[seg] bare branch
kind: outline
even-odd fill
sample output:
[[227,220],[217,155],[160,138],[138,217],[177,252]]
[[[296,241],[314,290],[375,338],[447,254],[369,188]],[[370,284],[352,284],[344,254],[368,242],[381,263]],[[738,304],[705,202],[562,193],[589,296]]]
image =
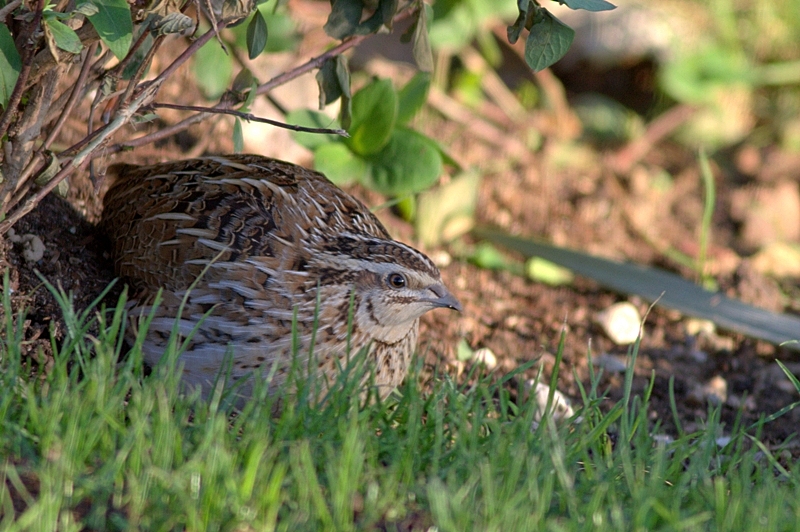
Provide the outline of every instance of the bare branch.
[[[160,83],[168,77],[192,56],[200,48],[215,36],[216,32],[212,29],[211,29],[198,38],[188,47],[184,51],[181,55],[177,58],[150,83]],[[229,23],[224,21],[223,21],[218,24],[218,31],[221,31]]]
[[[58,58],[54,57],[49,47],[46,47],[37,53],[33,60],[30,76],[28,77],[25,88],[26,91],[34,85],[38,84],[42,77],[54,67],[58,64],[69,61],[74,54],[57,49]],[[93,26],[87,20],[76,32],[81,42],[86,46],[94,42],[99,42],[100,38]]]
[[45,141],[40,152],[48,149],[60,131],[67,118],[71,113],[78,98],[81,93],[87,78],[91,64],[91,60],[99,43],[96,42],[89,45],[85,53],[84,61],[78,78],[75,84],[68,100],[56,123]]
[[142,28],[141,32],[136,41],[132,44],[125,57],[110,71],[116,74],[118,74],[122,72],[134,58],[139,49],[145,42],[150,33],[147,28]]
[[111,135],[130,120],[135,113],[150,100],[154,97],[160,87],[161,82],[149,84],[131,104],[120,110],[115,119],[105,127],[77,154],[67,163],[63,163],[62,169],[43,187],[33,196],[6,218],[0,225],[0,235],[4,235],[16,222],[29,212],[64,179],[74,171],[88,161],[93,152]]
[[0,21],[4,21],[9,14],[22,4],[22,0],[14,0],[9,3],[0,10]]
[[163,108],[179,110],[197,111],[202,113],[231,115],[250,122],[266,123],[278,127],[300,132],[327,134],[334,134],[348,138],[349,134],[345,130],[341,129],[315,128],[289,124],[274,120],[256,116],[252,114],[224,108],[182,105],[163,103],[153,103],[148,107],[157,108]]
[[[24,47],[24,56],[22,59],[22,66],[18,78],[0,121],[0,139],[5,135],[12,120],[18,111],[17,108],[21,100],[32,66],[32,60],[34,47],[32,43],[27,43],[28,45]],[[36,10],[32,22],[28,27],[27,36],[30,40],[40,24],[44,6],[44,0],[37,0]]]
[[[368,39],[371,35],[353,37],[319,56],[313,58],[293,69],[276,77],[261,85],[256,90],[257,94],[262,95],[304,74],[322,66],[327,60],[338,55]],[[110,154],[116,153],[124,149],[138,147],[165,139],[183,131],[205,119],[211,112],[210,110],[189,117],[173,125],[139,138],[126,141],[109,147],[105,153]],[[409,17],[416,12],[417,7],[410,7],[394,16],[393,23],[397,23]],[[209,109],[230,109],[231,103],[226,99]]]
[[[66,120],[71,113],[79,96],[83,91],[91,64],[91,60],[97,47],[98,43],[92,43],[86,50],[82,69],[66,103],[60,106],[61,112],[58,119],[43,144],[33,155],[27,165],[17,178],[15,184],[17,188],[10,200],[3,207],[4,211],[11,209],[19,203],[29,191],[34,181],[28,179],[44,161],[46,152],[54,141]],[[49,121],[49,116],[44,121]]]
[[[123,95],[119,101],[118,106],[126,104],[130,99],[133,93],[134,88],[136,88],[144,75],[153,58],[163,42],[166,36],[160,35],[154,41],[146,56],[141,62],[137,71],[130,81]],[[144,35],[147,32],[143,32]]]

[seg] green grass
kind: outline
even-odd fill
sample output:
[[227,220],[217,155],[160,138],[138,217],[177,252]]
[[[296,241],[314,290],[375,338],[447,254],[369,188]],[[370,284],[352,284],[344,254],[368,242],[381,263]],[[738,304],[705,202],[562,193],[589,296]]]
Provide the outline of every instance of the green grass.
[[[124,316],[122,304],[105,312],[77,316],[62,294],[68,333],[47,375],[30,377],[21,354],[21,318],[13,319],[6,289],[3,302],[6,318],[0,375],[0,528],[7,530],[129,530],[394,530],[401,524],[440,531],[609,530],[797,530],[800,526],[800,475],[792,464],[780,463],[757,441],[758,427],[721,427],[717,410],[711,410],[703,430],[663,443],[652,436],[660,431],[647,418],[647,397],[632,396],[629,377],[622,402],[599,409],[604,400],[593,379],[572,422],[556,422],[547,414],[536,424],[533,401],[512,402],[509,388],[515,379],[478,378],[478,384],[463,388],[442,374],[429,392],[422,393],[411,376],[391,400],[364,405],[355,387],[360,369],[346,374],[321,404],[313,405],[302,382],[295,401],[287,401],[279,416],[270,415],[273,407],[263,388],[236,416],[229,413],[224,392],[208,400],[181,395],[176,371],[163,364],[145,378],[137,347],[118,365]],[[723,448],[715,441],[723,432],[733,437]],[[91,335],[88,320],[99,320]]]

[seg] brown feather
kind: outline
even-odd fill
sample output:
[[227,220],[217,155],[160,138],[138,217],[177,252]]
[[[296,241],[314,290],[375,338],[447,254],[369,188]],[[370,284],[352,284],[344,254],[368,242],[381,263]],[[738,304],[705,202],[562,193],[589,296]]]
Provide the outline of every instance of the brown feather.
[[[299,345],[300,367],[306,367],[309,348],[316,331],[315,358],[319,369],[330,382],[335,378],[338,363],[343,365],[350,353],[369,346],[382,396],[388,394],[403,378],[416,345],[419,315],[440,305],[458,309],[458,303],[443,287],[438,270],[428,258],[412,248],[391,239],[379,220],[360,202],[333,185],[322,174],[288,163],[251,154],[204,158],[146,166],[114,165],[107,171],[112,183],[104,201],[102,226],[112,240],[116,272],[133,287],[130,335],[135,335],[140,318],[148,313],[157,290],[163,289],[164,301],[159,305],[144,346],[145,360],[154,365],[164,352],[182,300],[187,299],[179,325],[184,338],[210,310],[181,357],[185,383],[208,390],[229,351],[233,357],[232,380],[253,374],[266,376],[276,364],[276,384],[284,380],[292,361],[293,322]],[[403,276],[405,287],[393,287],[387,279],[392,274]],[[348,329],[352,301],[352,328]]]

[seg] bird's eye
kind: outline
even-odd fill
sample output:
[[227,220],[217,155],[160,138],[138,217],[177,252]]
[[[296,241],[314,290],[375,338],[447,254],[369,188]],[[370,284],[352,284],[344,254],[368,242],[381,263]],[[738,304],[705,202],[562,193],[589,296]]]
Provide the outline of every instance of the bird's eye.
[[406,278],[402,274],[398,273],[393,273],[388,276],[387,280],[389,285],[394,288],[402,288],[406,286]]

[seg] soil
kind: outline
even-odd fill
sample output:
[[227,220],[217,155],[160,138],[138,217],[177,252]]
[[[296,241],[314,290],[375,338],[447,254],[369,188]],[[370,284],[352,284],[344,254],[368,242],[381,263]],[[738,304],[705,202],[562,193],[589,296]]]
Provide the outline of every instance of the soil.
[[[566,139],[553,111],[531,111],[524,120],[512,120],[489,102],[482,108],[467,108],[478,124],[491,123],[506,136],[493,140],[475,133],[474,125],[441,120],[434,109],[416,124],[436,137],[463,166],[476,165],[483,175],[475,221],[603,256],[666,268],[692,278],[695,273],[668,258],[664,250],[675,250],[694,256],[703,206],[703,193],[695,152],[665,140],[647,148],[645,155],[620,170],[625,144],[601,149],[575,135]],[[559,372],[558,390],[577,401],[579,379],[585,386],[589,380],[588,354],[602,365],[601,390],[607,390],[609,403],[621,397],[624,374],[618,367],[629,348],[613,344],[595,320],[598,312],[619,301],[631,301],[644,316],[650,303],[612,293],[583,278],[556,288],[504,271],[481,269],[463,258],[477,242],[467,233],[454,244],[430,251],[442,265],[442,277],[465,306],[462,316],[439,310],[424,317],[421,350],[428,362],[461,379],[473,362],[458,360],[456,347],[462,339],[473,349],[488,348],[498,357],[496,372],[505,373],[530,360],[539,361],[524,376],[533,379],[540,365],[549,379],[562,330],[567,332],[564,359]],[[782,359],[795,374],[800,374],[800,361],[794,352],[723,331],[690,334],[692,322],[679,314],[655,306],[649,313],[635,371],[634,392],[641,394],[655,378],[650,408],[653,430],[674,435],[677,431],[670,406],[670,385],[674,390],[677,413],[684,430],[691,431],[707,419],[709,402],[719,404],[725,427],[731,427],[738,415],[747,425],[796,401],[798,396],[774,360]],[[36,234],[46,246],[44,257],[32,263],[22,258],[22,246],[3,241],[2,260],[9,273],[13,308],[27,310],[24,333],[32,370],[52,359],[50,336],[61,342],[65,334],[61,309],[42,283],[41,277],[71,293],[77,308],[85,308],[114,278],[107,242],[93,224],[100,214],[102,189],[86,174],[73,176],[66,199],[51,195],[15,226],[16,235]],[[711,271],[724,293],[773,310],[797,312],[799,286],[797,277],[777,281],[754,266],[748,258],[766,244],[742,239],[749,220],[735,209],[737,198],[764,195],[788,182],[797,187],[796,160],[776,148],[745,145],[715,155],[712,164],[718,189],[709,260]],[[216,131],[214,141],[198,131],[125,156],[127,162],[143,162],[231,150],[230,136]],[[784,445],[795,457],[800,455],[797,441],[787,441],[800,425],[800,408],[764,425],[763,440],[771,446]],[[529,137],[535,123],[542,145],[513,158],[503,156],[503,144]],[[412,227],[385,209],[379,214],[402,240],[413,241]],[[353,191],[374,206],[383,200],[363,189]],[[109,295],[110,305],[119,293],[119,285]],[[184,91],[181,103],[196,96]],[[184,90],[178,79],[176,92]]]

